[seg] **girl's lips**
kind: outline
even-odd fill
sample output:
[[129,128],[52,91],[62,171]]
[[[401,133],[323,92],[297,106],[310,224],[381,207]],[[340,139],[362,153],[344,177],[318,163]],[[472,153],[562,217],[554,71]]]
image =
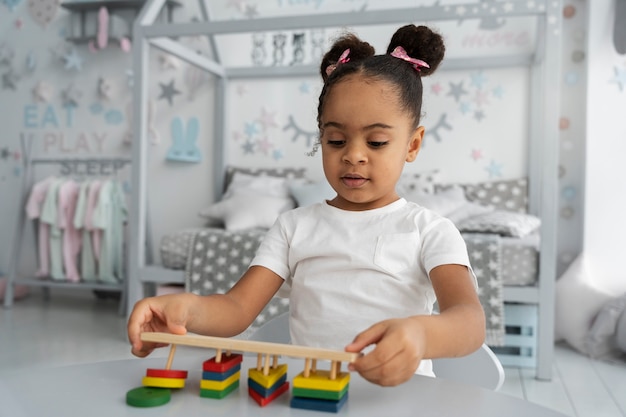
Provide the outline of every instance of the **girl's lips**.
[[359,176],[355,176],[349,175],[341,178],[343,184],[350,188],[356,188],[360,187],[365,184],[368,180],[368,179]]

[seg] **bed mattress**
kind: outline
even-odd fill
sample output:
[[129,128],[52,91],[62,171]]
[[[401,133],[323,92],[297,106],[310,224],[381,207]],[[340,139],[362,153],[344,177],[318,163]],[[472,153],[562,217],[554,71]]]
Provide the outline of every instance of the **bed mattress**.
[[[502,247],[501,275],[503,280],[503,284],[507,286],[525,286],[535,284],[538,274],[538,260],[539,237],[536,233],[522,238],[502,237],[501,241]],[[195,234],[204,228],[188,228],[164,236],[161,241],[160,250],[162,265],[169,269],[183,270],[186,266],[189,247]]]

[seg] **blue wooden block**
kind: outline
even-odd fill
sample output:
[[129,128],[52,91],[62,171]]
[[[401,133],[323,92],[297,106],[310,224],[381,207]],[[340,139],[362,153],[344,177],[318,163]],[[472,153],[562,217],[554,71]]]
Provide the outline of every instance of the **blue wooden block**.
[[347,393],[338,401],[292,396],[290,403],[291,408],[305,409],[309,410],[331,412],[337,413],[346,401],[348,397],[348,393]]
[[287,374],[284,374],[275,384],[268,388],[262,386],[251,378],[248,378],[248,386],[261,396],[265,398],[270,396],[274,392],[283,385],[287,378]]
[[224,372],[203,371],[202,375],[202,379],[208,380],[219,381],[223,381],[237,372],[241,369],[241,364],[237,364],[237,365],[231,368]]

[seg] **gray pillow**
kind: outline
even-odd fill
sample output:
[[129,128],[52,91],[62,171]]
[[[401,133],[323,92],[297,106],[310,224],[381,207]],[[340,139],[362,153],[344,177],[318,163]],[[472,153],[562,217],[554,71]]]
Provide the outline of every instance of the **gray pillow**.
[[273,177],[290,178],[304,178],[306,173],[306,168],[296,168],[292,167],[280,168],[259,168],[237,167],[229,166],[226,170],[224,181],[224,187],[223,192],[225,192],[232,180],[235,173],[239,172],[250,175],[264,175]]
[[536,231],[539,227],[541,222],[539,218],[533,215],[499,210],[494,211],[467,218],[459,222],[457,226],[461,232],[472,233],[491,233],[511,237],[524,237]]
[[[503,210],[524,213],[528,212],[528,182],[526,178],[521,178],[517,179],[482,182],[473,184],[458,184],[463,188],[466,198],[471,202],[478,203],[484,206],[499,210]],[[436,191],[452,186],[452,183],[447,185],[435,185]]]

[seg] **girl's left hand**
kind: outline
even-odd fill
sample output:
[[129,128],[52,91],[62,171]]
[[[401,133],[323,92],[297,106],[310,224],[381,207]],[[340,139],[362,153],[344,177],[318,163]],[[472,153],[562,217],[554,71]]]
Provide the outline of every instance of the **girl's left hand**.
[[425,331],[420,322],[414,318],[385,320],[374,325],[357,335],[353,342],[344,349],[349,352],[360,352],[369,345],[376,344],[375,348],[370,352],[359,358],[348,366],[349,370],[358,372],[364,378],[371,382],[384,386],[395,386],[407,381],[413,376],[420,363],[426,348]]

